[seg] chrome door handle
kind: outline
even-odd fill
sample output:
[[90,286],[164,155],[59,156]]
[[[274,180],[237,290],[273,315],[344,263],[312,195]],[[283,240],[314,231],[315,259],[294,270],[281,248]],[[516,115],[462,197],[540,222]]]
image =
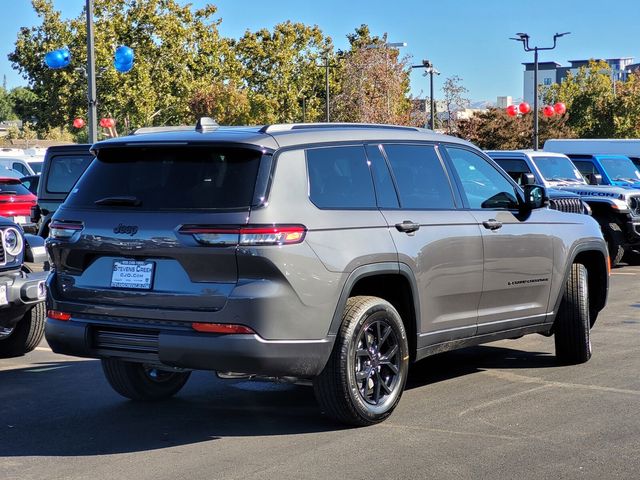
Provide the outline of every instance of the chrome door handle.
[[421,224],[415,223],[409,220],[406,220],[401,223],[399,223],[395,224],[396,229],[401,232],[407,233],[409,234],[419,230]]
[[483,226],[487,229],[492,230],[496,230],[501,228],[503,224],[501,222],[494,219],[488,219],[490,220],[483,221]]

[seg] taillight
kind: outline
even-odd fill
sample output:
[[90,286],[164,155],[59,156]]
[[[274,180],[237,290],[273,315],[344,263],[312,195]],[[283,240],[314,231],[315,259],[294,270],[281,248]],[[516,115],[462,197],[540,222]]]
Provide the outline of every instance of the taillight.
[[208,323],[192,323],[192,328],[199,332],[208,333],[231,334],[255,334],[255,331],[247,326],[234,324]]
[[47,315],[48,318],[61,321],[69,321],[71,318],[71,314],[63,312],[52,310],[48,310]]
[[68,239],[72,237],[75,233],[80,231],[83,229],[83,225],[79,223],[62,222],[54,221],[49,224],[49,237],[57,239]]
[[302,225],[277,225],[272,226],[220,227],[190,226],[186,226],[181,229],[179,233],[186,234],[191,234],[199,243],[212,246],[228,246],[235,245],[246,246],[269,245],[289,245],[303,242],[306,232],[306,227]]

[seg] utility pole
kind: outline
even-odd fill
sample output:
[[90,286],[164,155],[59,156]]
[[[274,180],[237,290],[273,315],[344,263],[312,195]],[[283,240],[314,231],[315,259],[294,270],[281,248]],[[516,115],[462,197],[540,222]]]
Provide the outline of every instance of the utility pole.
[[538,88],[538,65],[539,51],[556,49],[557,39],[565,35],[570,34],[570,32],[565,32],[563,33],[556,33],[553,37],[553,45],[550,47],[530,47],[529,42],[530,36],[526,33],[518,33],[516,34],[518,38],[509,38],[512,40],[522,42],[525,52],[534,52],[534,98],[533,111],[534,115],[533,138],[533,148],[536,152],[539,148],[539,129]]
[[326,87],[325,85],[326,91],[325,99],[326,107],[326,122],[329,123],[330,121],[330,97],[329,74],[330,65],[329,60],[329,55],[330,54],[326,53],[325,58],[325,73]]
[[97,99],[95,71],[94,33],[93,12],[93,0],[86,0],[87,55],[87,69],[88,91],[88,139],[89,143],[95,143],[97,140]]
[[434,88],[433,75],[440,75],[440,72],[436,69],[431,61],[427,60],[423,60],[422,64],[413,66],[410,68],[421,68],[425,69],[425,76],[428,74],[430,78],[430,117],[429,128],[434,131],[435,123],[435,111]]

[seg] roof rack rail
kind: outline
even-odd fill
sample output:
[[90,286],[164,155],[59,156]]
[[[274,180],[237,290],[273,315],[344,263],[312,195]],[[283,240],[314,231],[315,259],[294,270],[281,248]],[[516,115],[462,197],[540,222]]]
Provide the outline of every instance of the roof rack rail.
[[380,124],[356,123],[294,123],[290,124],[273,124],[264,126],[258,131],[261,133],[269,133],[284,132],[293,130],[308,129],[323,129],[340,128],[383,129],[390,129],[416,131],[423,131],[425,130],[418,127],[396,125]]
[[133,131],[133,135],[147,134],[152,133],[158,133],[176,131],[193,130],[194,126],[159,126],[157,127],[142,127],[137,129]]

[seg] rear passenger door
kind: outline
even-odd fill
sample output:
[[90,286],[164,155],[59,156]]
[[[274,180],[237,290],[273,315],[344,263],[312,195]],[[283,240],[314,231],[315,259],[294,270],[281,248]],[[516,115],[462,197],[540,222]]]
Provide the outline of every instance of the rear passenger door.
[[483,288],[478,315],[478,335],[545,322],[547,312],[553,266],[553,242],[549,224],[544,221],[545,209],[533,210],[527,218],[521,218],[518,213],[518,196],[517,187],[507,179],[505,174],[480,155],[470,149],[457,146],[447,146],[446,149],[466,206],[475,218],[482,233],[484,248],[484,265]]
[[449,176],[434,144],[400,144],[386,143],[367,146],[367,154],[372,164],[378,203],[386,219],[398,252],[399,262],[410,268],[414,275],[419,296],[420,312],[415,312],[418,316],[418,348],[474,335],[476,331],[477,310],[481,294],[482,280],[482,247],[481,234],[474,218],[469,212],[458,209],[461,205],[460,198],[456,199]]

